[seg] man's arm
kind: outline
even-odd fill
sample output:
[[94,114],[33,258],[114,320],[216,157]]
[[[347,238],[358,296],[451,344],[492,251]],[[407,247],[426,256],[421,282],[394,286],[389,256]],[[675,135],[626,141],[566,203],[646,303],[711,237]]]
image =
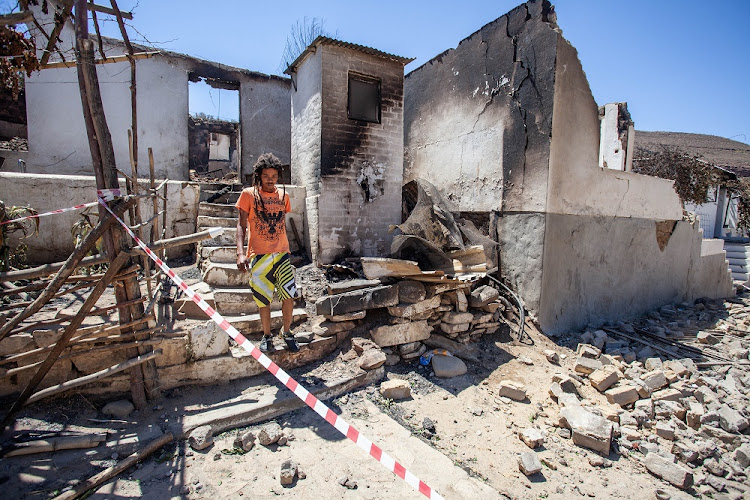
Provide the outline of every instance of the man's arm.
[[244,246],[246,239],[247,228],[248,212],[238,208],[239,215],[237,224],[236,239],[237,261],[237,266],[240,271],[247,271],[248,267],[247,258]]

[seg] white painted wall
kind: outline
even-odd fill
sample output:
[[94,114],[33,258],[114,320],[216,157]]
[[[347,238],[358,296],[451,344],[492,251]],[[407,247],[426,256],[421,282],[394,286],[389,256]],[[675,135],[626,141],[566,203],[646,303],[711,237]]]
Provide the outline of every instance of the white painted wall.
[[[0,198],[8,206],[15,205],[32,207],[40,213],[96,201],[96,184],[94,176],[49,175],[8,173],[0,173]],[[29,262],[38,264],[65,260],[73,250],[71,227],[80,217],[82,209],[40,218],[40,230],[38,235],[26,239]],[[167,185],[167,217],[166,238],[195,233],[200,188],[197,183],[170,181]],[[153,212],[151,199],[145,199],[140,202],[142,219],[148,220]],[[171,257],[182,255],[191,250],[190,246],[176,248],[166,253]],[[9,238],[13,244],[17,243],[17,237]],[[159,217],[159,232],[161,235],[161,217]],[[88,211],[93,214],[97,213],[95,208]],[[121,186],[125,186],[124,179],[120,179]],[[150,230],[144,229],[144,233],[148,235]],[[94,214],[92,219],[95,223],[97,218]],[[160,210],[164,205],[160,201]]]
[[682,220],[682,206],[671,181],[644,175],[599,168],[598,161],[600,127],[598,110],[574,47],[560,35],[557,47],[557,65],[549,167],[549,187],[547,199],[547,212],[572,215],[600,215],[618,217],[633,217],[660,220]]
[[[26,93],[29,141],[29,158],[27,172],[50,174],[93,175],[90,153],[82,110],[76,68],[51,68],[35,73],[26,80]],[[139,164],[139,176],[148,176],[148,147],[153,148],[156,177],[177,180],[188,180],[188,134],[187,122],[188,112],[187,73],[178,61],[171,61],[163,56],[136,61]],[[130,68],[128,62],[97,65],[104,110],[113,144],[117,168],[129,175],[131,171],[127,132],[131,125]]]

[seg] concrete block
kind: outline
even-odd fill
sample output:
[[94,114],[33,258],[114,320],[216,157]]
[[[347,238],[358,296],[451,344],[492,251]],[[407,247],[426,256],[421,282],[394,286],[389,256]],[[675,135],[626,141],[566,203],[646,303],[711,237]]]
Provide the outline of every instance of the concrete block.
[[683,397],[680,391],[670,388],[666,389],[660,390],[653,393],[652,392],[651,399],[655,402],[664,400],[669,401],[673,401],[677,402]]
[[582,343],[577,345],[577,353],[579,357],[594,359],[598,359],[601,354],[601,350],[595,346],[588,344]]
[[229,352],[229,341],[230,337],[211,320],[207,320],[203,325],[194,328],[190,330],[188,338],[189,342],[189,348],[193,359],[201,359],[209,357],[218,356]]
[[543,445],[545,440],[545,436],[543,432],[536,428],[528,428],[519,432],[519,437],[529,448],[534,449]]
[[35,348],[34,337],[31,333],[18,333],[4,337],[0,343],[0,356],[7,356],[20,353]]
[[638,393],[635,387],[631,385],[624,385],[616,387],[610,389],[605,392],[608,402],[612,404],[617,404],[623,407],[629,404],[633,403],[639,399]]
[[587,410],[580,406],[569,406],[561,409],[560,413],[562,420],[562,424],[566,427],[571,429],[572,433],[573,441],[576,445],[591,449],[605,455],[609,454],[613,429],[613,424],[606,419]]
[[499,384],[499,397],[506,397],[516,401],[523,401],[527,398],[526,391],[526,386],[520,382],[509,380],[502,380]]
[[748,427],[748,420],[740,413],[724,403],[718,410],[718,412],[720,419],[719,421],[721,428],[730,433],[739,434]]
[[395,400],[405,399],[411,396],[410,384],[406,380],[396,379],[393,380],[389,380],[381,383],[379,390],[380,394],[385,398]]
[[212,430],[210,425],[206,425],[194,429],[190,434],[188,440],[189,446],[195,450],[202,450],[209,447],[213,444],[213,437]]
[[690,427],[694,429],[698,429],[701,425],[701,421],[705,413],[704,407],[698,402],[693,401],[688,403],[688,408],[686,414],[686,424]]
[[211,263],[206,268],[202,276],[202,280],[213,287],[237,287],[248,286],[250,277],[250,273],[241,271],[237,269],[236,263]]
[[470,323],[456,324],[450,324],[441,322],[439,327],[441,331],[452,336],[454,336],[459,333],[468,331],[471,325]]
[[592,372],[589,376],[589,380],[592,386],[600,392],[604,392],[618,381],[619,377],[617,369],[612,365],[608,365]]
[[458,312],[454,312],[450,311],[452,312],[447,312],[442,316],[441,321],[448,324],[455,325],[461,324],[465,324],[469,323],[473,321],[474,317],[473,313],[467,312],[462,313]]
[[679,489],[685,490],[691,487],[693,483],[693,474],[683,467],[667,459],[656,453],[649,453],[644,461],[644,464],[650,473],[668,482]]
[[396,317],[411,319],[420,314],[427,312],[431,312],[440,305],[440,296],[436,296],[431,298],[414,303],[404,304],[399,304],[395,306],[391,306],[387,308],[390,315]]
[[63,328],[54,328],[52,329],[48,329],[34,330],[32,334],[35,345],[38,348],[42,348],[47,347],[56,343],[63,334]]
[[386,356],[381,350],[377,349],[370,349],[362,354],[359,361],[360,368],[364,370],[372,370],[378,368],[384,364],[386,360]]
[[640,377],[649,393],[652,393],[668,385],[668,382],[664,373],[661,369],[657,369],[652,371],[648,372]]
[[371,331],[371,339],[381,347],[385,347],[408,343],[427,339],[430,335],[431,329],[425,320],[420,321],[381,326],[376,328]]
[[427,292],[424,283],[413,280],[402,280],[397,284],[399,301],[401,303],[417,303],[426,299],[426,294]]
[[366,318],[366,311],[358,311],[349,313],[337,315],[323,315],[325,319],[331,322],[337,323],[357,321]]
[[592,373],[597,370],[602,368],[602,364],[599,360],[586,357],[578,357],[575,364],[574,368],[575,372],[580,373],[587,375]]
[[541,472],[542,466],[540,461],[535,452],[531,451],[519,453],[518,460],[519,468],[526,476],[530,476]]
[[480,308],[485,305],[496,300],[499,296],[499,291],[489,285],[484,285],[473,290],[468,298],[470,306],[474,308]]
[[323,314],[331,316],[363,311],[376,308],[394,306],[398,304],[398,287],[388,285],[356,290],[341,294],[325,296],[320,297],[316,302],[316,308],[317,314]]

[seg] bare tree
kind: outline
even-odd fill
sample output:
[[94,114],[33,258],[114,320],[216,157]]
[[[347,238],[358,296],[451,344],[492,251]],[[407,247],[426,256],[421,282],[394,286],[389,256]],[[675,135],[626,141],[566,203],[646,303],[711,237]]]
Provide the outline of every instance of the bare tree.
[[307,47],[319,36],[326,36],[335,38],[337,33],[332,35],[325,31],[325,20],[315,17],[311,18],[305,17],[301,20],[297,20],[291,28],[287,38],[286,43],[279,68],[279,72],[286,70]]

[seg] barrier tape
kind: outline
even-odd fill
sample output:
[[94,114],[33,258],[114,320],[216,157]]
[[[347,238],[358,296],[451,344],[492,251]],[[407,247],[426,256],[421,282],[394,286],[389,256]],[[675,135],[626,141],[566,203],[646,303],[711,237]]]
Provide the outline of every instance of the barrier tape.
[[387,469],[402,479],[413,488],[428,498],[433,499],[444,499],[441,495],[406,469],[342,418],[335,413],[263,353],[205,301],[201,296],[188,287],[181,278],[149,249],[117,215],[112,212],[103,200],[98,200],[124,228],[137,244],[180,289],[189,297],[223,330],[287,388],[344,436],[353,442]]
[[[84,208],[98,205],[98,201],[73,206],[67,208],[59,209],[44,213],[26,216],[19,218],[0,222],[0,225],[3,225],[18,222],[29,219],[42,217],[77,210]],[[108,201],[113,200],[116,196],[120,196],[120,189],[104,189],[97,191],[98,197]]]

